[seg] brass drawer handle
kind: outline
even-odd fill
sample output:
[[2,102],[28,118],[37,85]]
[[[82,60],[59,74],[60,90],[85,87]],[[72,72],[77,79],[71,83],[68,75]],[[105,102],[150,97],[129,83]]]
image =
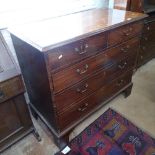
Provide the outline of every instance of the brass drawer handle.
[[87,82],[84,86],[84,89],[77,88],[77,92],[82,93],[86,92],[88,89],[87,90],[88,86],[88,85]]
[[131,27],[127,30],[123,31],[123,34],[126,36],[132,35],[131,34],[133,30],[133,28]]
[[121,86],[123,85],[125,81],[123,79],[119,81],[118,81],[116,85],[120,87]]
[[75,71],[81,75],[87,72],[88,68],[88,64],[85,65],[83,70],[79,69],[78,69]]
[[79,113],[80,112],[85,112],[83,111],[87,110],[88,106],[88,103],[84,103],[86,104],[82,107],[78,108]]
[[123,32],[125,36],[129,36],[131,34],[127,32],[129,31],[124,32],[126,31]]
[[127,63],[128,62],[124,62],[123,64],[118,65],[119,70],[120,69],[124,69],[126,67]]
[[147,30],[150,31],[150,26],[147,26]]
[[148,37],[144,37],[144,40],[147,41],[148,41]]
[[146,49],[146,47],[144,46],[142,46],[142,50],[145,51]]
[[122,48],[121,49],[122,52],[127,53],[130,48],[130,46],[128,44],[126,47]]
[[5,96],[4,92],[1,90],[0,91],[0,99],[3,99]]
[[142,61],[144,57],[141,55],[140,58]]
[[146,30],[149,31],[151,30],[150,24],[146,21],[144,21],[145,27]]
[[85,45],[81,45],[79,50],[78,46],[77,48],[76,46],[74,50],[77,52],[79,52],[77,53],[81,55],[87,53],[87,48],[90,46],[87,44],[83,44]]

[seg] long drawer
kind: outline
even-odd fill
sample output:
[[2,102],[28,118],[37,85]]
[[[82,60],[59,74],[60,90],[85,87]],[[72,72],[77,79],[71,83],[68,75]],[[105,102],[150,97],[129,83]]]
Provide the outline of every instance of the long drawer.
[[56,73],[52,75],[54,88],[55,93],[56,93],[76,83],[77,83],[97,71],[105,68],[110,65],[117,62],[121,59],[127,57],[131,55],[137,55],[137,53],[139,46],[139,39],[137,38],[135,38],[119,46],[112,48],[101,53],[95,56],[85,60],[79,63],[67,68],[62,71]]
[[64,110],[66,108],[78,101],[81,100],[90,94],[94,92],[105,85],[108,82],[114,79],[118,76],[122,74],[128,70],[130,70],[133,68],[134,68],[136,58],[135,56],[131,56],[117,62],[106,68],[93,76],[71,87],[70,87],[63,92],[61,93],[59,93],[54,96],[54,100],[57,108],[57,111],[60,112]]
[[120,90],[131,82],[132,72],[128,72],[128,73],[114,80],[110,83],[100,89],[85,99],[78,103],[76,103],[64,111],[60,114],[58,114],[58,119],[60,130],[62,130],[66,128],[70,125],[72,124],[90,112],[100,104],[101,104],[101,102],[105,101],[113,95],[117,93]]
[[114,30],[110,31],[108,39],[108,46],[113,46],[120,43],[125,41],[131,38],[140,34],[142,30],[143,26],[143,23],[141,22],[135,22],[137,23],[130,24],[117,28]]
[[60,68],[65,67],[74,62],[76,62],[87,57],[94,55],[99,52],[106,48],[107,46],[107,33],[103,33],[96,35],[79,41],[66,45],[65,45],[48,52],[47,55],[46,54],[48,64],[51,71],[54,71]]
[[0,102],[2,102],[21,93],[24,92],[25,89],[24,88],[21,78],[21,76],[17,76],[17,77],[11,79],[4,82],[0,83]]

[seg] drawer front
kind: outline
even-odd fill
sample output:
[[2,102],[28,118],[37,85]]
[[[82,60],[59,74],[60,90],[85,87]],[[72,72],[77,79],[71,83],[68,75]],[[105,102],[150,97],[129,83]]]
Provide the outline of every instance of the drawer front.
[[154,48],[149,50],[150,49],[144,50],[146,51],[142,50],[141,50],[138,56],[138,63],[137,61],[138,67],[142,65],[153,58],[155,58],[155,46]]
[[24,92],[24,88],[21,77],[19,76],[20,77],[16,77],[6,81],[2,83],[0,83],[0,102],[2,102],[21,93]]
[[137,53],[139,46],[139,39],[137,38],[135,38],[125,43],[120,46],[107,50],[103,52],[102,53],[90,58],[91,59],[87,59],[78,64],[72,66],[52,75],[54,87],[55,94],[56,93],[76,83],[77,83],[83,79],[88,77],[88,76],[92,75],[92,73],[96,72],[109,66],[130,55],[137,55]]
[[66,45],[65,45],[54,50],[53,51],[49,51],[47,55],[47,59],[50,70],[54,71],[60,68],[61,68],[65,67],[74,62],[76,62],[87,57],[94,55],[99,52],[106,48],[107,44],[107,35],[106,33],[103,33],[96,35],[83,40],[81,40],[77,42]]
[[100,88],[108,82],[114,79],[118,76],[122,74],[128,70],[130,70],[135,67],[134,66],[136,61],[136,57],[134,56],[132,56],[125,59],[119,61],[115,63],[111,66],[109,66],[103,70],[91,77],[67,89],[63,92],[56,95],[54,97],[55,104],[57,108],[57,111],[60,112],[64,110],[66,108],[70,106],[76,102],[81,100],[86,97],[90,94],[94,92]]
[[143,26],[143,23],[142,22],[138,22],[138,23],[129,24],[121,27],[119,28],[113,29],[115,30],[110,31],[108,39],[108,46],[113,46],[120,43],[125,41],[131,38],[140,34],[141,34]]
[[137,62],[137,67],[139,67],[145,63],[148,59],[148,56],[145,54],[139,54]]
[[153,58],[155,57],[155,53],[154,55],[148,54],[150,55],[146,54],[139,54],[139,56],[137,62],[137,67],[139,67],[149,61]]
[[142,45],[146,47],[151,47],[155,46],[155,31],[150,34],[146,34],[142,35],[141,42]]
[[96,92],[91,95],[87,98],[80,102],[73,105],[60,114],[58,114],[58,117],[60,130],[62,130],[66,128],[70,125],[72,124],[90,112],[91,112],[91,110],[97,107],[101,102],[105,101],[113,95],[115,94],[125,86],[131,82],[132,72],[129,73],[124,75],[124,76],[119,77],[118,79],[116,79],[107,85],[103,87]]
[[154,21],[147,23],[144,25],[144,29],[143,33],[152,33],[152,31],[155,31],[155,18]]
[[141,41],[141,45],[140,52],[138,58],[138,63],[141,64],[142,64],[148,60],[152,57],[154,57],[155,53],[155,33],[152,32],[151,34],[144,34],[142,37]]

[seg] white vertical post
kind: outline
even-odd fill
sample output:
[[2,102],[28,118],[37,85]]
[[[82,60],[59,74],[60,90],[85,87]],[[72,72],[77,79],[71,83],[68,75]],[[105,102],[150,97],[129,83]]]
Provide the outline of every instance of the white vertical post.
[[114,0],[109,0],[109,8],[114,8]]

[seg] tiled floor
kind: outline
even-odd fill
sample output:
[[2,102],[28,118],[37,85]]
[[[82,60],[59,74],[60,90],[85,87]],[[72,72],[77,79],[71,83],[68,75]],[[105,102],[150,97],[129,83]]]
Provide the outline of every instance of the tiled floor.
[[[155,59],[154,59],[139,69],[135,74],[133,78],[133,82],[134,84],[132,93],[129,97],[125,99],[122,94],[115,98],[113,101],[109,103],[86,120],[77,127],[75,129],[70,136],[70,140],[71,139],[79,133],[87,126],[103,113],[107,108],[111,107],[122,114],[127,118],[137,125],[139,127],[154,137],[155,137]],[[48,131],[44,125],[39,121],[40,122],[35,122],[35,125],[39,132],[42,138],[42,142],[37,142],[37,141],[32,134],[28,136],[19,142],[3,153],[1,154],[4,155],[54,155],[54,153],[58,151],[58,148],[54,145],[52,140],[52,136]]]

